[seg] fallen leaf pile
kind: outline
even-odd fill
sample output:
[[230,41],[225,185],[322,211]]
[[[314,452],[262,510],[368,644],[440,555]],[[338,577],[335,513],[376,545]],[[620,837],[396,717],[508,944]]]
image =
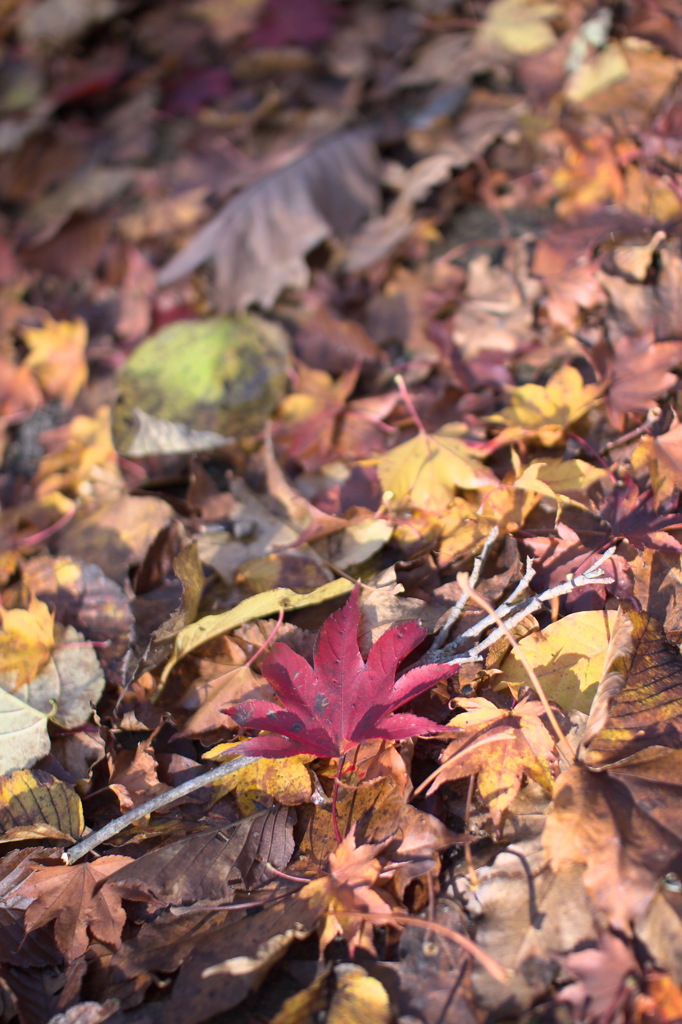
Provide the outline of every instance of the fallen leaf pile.
[[170,0],[25,0],[4,4],[0,18],[0,788],[0,1020],[9,1024],[156,1024],[341,1022],[667,1024],[682,1020],[682,398],[682,92],[682,9],[672,0],[599,5],[589,0],[344,0]]

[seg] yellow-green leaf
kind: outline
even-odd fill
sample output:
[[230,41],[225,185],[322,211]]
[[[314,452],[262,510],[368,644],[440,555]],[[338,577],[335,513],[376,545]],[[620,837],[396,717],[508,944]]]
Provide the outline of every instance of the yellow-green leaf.
[[499,413],[489,417],[489,423],[503,425],[503,430],[496,440],[498,444],[524,439],[537,438],[545,447],[552,447],[563,440],[566,429],[584,415],[597,400],[602,390],[601,385],[585,383],[579,371],[570,365],[565,365],[555,372],[545,386],[530,383],[511,389],[510,404]]
[[446,508],[452,500],[457,490],[473,490],[496,483],[496,479],[489,469],[483,466],[473,449],[464,440],[448,433],[447,426],[436,434],[430,435],[422,433],[390,450],[377,461],[377,469],[383,492],[390,492],[393,501],[399,506],[409,503],[418,508],[433,511]]
[[235,628],[243,623],[275,614],[281,610],[288,611],[311,606],[348,594],[353,588],[353,582],[344,578],[339,578],[323,585],[306,594],[300,594],[285,588],[278,588],[246,598],[235,607],[223,613],[207,616],[181,630],[175,637],[173,653],[165,668],[161,678],[162,683],[166,681],[172,669],[179,660],[202,644]]
[[[519,646],[532,666],[548,698],[557,703],[567,712],[573,709],[588,713],[603,673],[608,646],[616,612],[583,611],[570,614],[551,624],[541,631],[530,634],[519,641]],[[516,692],[522,685],[530,685],[530,680],[517,653],[513,650],[501,665],[500,685],[506,685]]]

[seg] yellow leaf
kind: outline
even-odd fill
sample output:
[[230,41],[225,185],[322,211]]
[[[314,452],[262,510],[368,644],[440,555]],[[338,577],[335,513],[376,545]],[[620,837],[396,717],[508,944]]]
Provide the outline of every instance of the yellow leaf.
[[[261,758],[225,778],[220,784],[225,792],[235,792],[238,806],[242,816],[247,817],[262,809],[262,797],[266,796],[285,806],[296,806],[310,801],[313,793],[313,776],[307,764],[314,760],[314,755],[296,755],[291,757],[275,759]],[[219,744],[203,756],[211,760],[221,760],[227,754],[239,754],[240,742]]]
[[23,337],[29,351],[24,363],[34,372],[46,396],[59,399],[67,406],[71,406],[88,378],[88,366],[85,353],[88,341],[88,330],[85,321],[80,318],[73,321],[57,321],[49,319],[42,328],[24,328]]
[[620,42],[613,40],[605,48],[597,52],[586,62],[570,75],[564,90],[567,99],[575,103],[579,103],[585,99],[612,86],[628,76],[629,66]]
[[47,605],[35,597],[31,597],[28,609],[15,608],[10,610],[0,609],[0,686],[9,692],[13,692],[30,683],[49,659],[54,644],[53,617]]
[[339,964],[335,969],[337,976],[336,986],[326,1018],[327,1024],[365,1024],[370,1021],[374,1024],[387,1024],[394,1019],[388,994],[379,980],[370,976],[364,968],[355,964]]
[[542,52],[554,45],[556,35],[548,20],[561,14],[561,5],[543,0],[495,0],[486,8],[486,17],[477,34],[477,42],[480,46],[503,50],[516,56],[526,56]]
[[544,495],[555,500],[560,504],[570,504],[589,509],[589,505],[583,500],[588,489],[595,483],[609,478],[608,471],[579,459],[566,460],[555,459],[539,462],[533,462],[528,465],[515,482],[515,488]]
[[479,793],[488,807],[494,824],[498,827],[504,813],[511,805],[519,792],[525,774],[550,792],[553,784],[554,740],[541,720],[543,709],[539,701],[522,700],[510,711],[497,706],[485,698],[457,698],[457,705],[466,709],[463,714],[458,714],[449,724],[459,730],[460,736],[447,746],[441,756],[442,765],[427,793],[432,793],[444,783],[475,775]]
[[95,487],[99,495],[117,493],[123,489],[123,483],[118,466],[118,456],[114,447],[111,434],[110,410],[109,406],[101,406],[93,417],[77,415],[67,423],[48,432],[44,436],[46,453],[41,459],[33,481],[37,497],[42,497],[56,490],[72,495],[91,497]]
[[495,483],[496,479],[489,469],[483,466],[473,449],[460,437],[450,436],[447,425],[434,435],[421,433],[386,453],[377,462],[378,475],[384,492],[391,492],[392,499],[399,506],[408,502],[417,507],[432,511],[446,508],[452,500],[457,489],[472,490]]
[[[565,711],[576,710],[588,713],[603,672],[608,645],[617,612],[584,611],[573,613],[551,624],[541,631],[530,634],[519,641],[519,646],[534,669],[548,699],[556,702]],[[508,686],[515,692],[522,686],[531,683],[517,652],[512,651],[502,664],[501,686]]]
[[586,384],[578,370],[566,364],[553,374],[545,386],[530,383],[511,389],[510,404],[499,413],[489,417],[489,422],[503,425],[504,429],[497,438],[497,443],[508,443],[521,439],[537,438],[544,446],[551,447],[561,442],[568,427],[583,416],[597,400],[602,389],[599,384]]

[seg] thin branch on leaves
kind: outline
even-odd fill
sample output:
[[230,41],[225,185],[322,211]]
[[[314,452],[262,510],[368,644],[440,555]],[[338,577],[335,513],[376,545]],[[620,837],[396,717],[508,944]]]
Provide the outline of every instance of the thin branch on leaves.
[[[523,618],[539,609],[548,600],[571,592],[576,588],[598,584],[604,585],[614,581],[604,574],[603,565],[615,552],[614,545],[602,554],[588,570],[518,604],[517,599],[527,590],[534,573],[531,562],[528,562],[524,576],[511,595],[498,609],[491,610],[482,620],[451,643],[439,650],[432,648],[421,664],[457,664],[475,660],[501,636],[506,634]],[[210,785],[256,761],[258,757],[240,756],[226,764],[219,765],[167,792],[151,799],[90,834],[78,843],[63,852],[62,857],[66,863],[72,864],[144,817],[205,786]],[[459,657],[455,655],[455,650],[493,626],[495,627],[485,639]],[[479,577],[484,559],[482,554]]]

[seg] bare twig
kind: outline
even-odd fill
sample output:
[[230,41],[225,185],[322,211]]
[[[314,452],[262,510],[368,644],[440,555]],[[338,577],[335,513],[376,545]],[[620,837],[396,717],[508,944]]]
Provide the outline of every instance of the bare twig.
[[[429,650],[434,651],[442,648],[451,629],[460,619],[468,600],[467,595],[463,593],[460,598],[450,611],[443,625],[436,636]],[[488,556],[492,547],[499,535],[499,527],[495,524],[486,539],[480,555],[475,559],[470,578],[472,587],[477,586]]]
[[[429,652],[424,662],[460,663],[478,660],[481,653],[525,616],[538,609],[544,601],[568,593],[575,588],[596,583],[604,584],[614,582],[611,578],[603,575],[602,565],[615,551],[615,546],[610,548],[587,570],[573,579],[566,581],[519,605],[517,610],[503,621],[487,638],[462,656],[454,657],[454,650],[466,639],[483,632],[501,618],[499,612],[506,614],[514,609],[512,602],[517,595],[527,588],[533,573],[532,566],[528,565],[524,577],[513,593],[496,613],[490,614],[451,644],[442,649]],[[128,827],[146,816],[205,786],[209,785],[258,760],[258,758],[242,756],[222,765],[217,766],[169,791],[149,800],[99,829],[62,853],[62,859],[68,864],[72,864]]]
[[503,621],[489,603],[472,589],[468,580],[463,573],[459,575],[458,581],[462,587],[469,595],[472,601],[493,617],[497,624],[511,644],[520,660],[542,704],[555,735],[558,749],[568,766],[575,764],[575,754],[567,740],[559,724],[538,678],[525,653],[511,632],[507,623]]
[[177,800],[205,786],[209,785],[258,760],[258,758],[241,756],[226,764],[219,765],[165,793],[156,796],[118,818],[109,822],[99,830],[92,832],[78,843],[63,852],[62,859],[68,864],[74,863],[85,855],[142,818],[151,813],[173,803]]
[[[578,588],[595,584],[606,585],[615,582],[614,578],[604,575],[602,566],[616,551],[615,545],[607,549],[587,570],[516,605],[512,605],[512,600],[521,590],[526,588],[534,573],[532,566],[528,565],[524,577],[514,592],[495,613],[504,620],[504,624],[509,630],[527,616],[540,609],[545,602],[553,598],[567,594]],[[504,629],[498,625],[482,642],[467,651],[464,657],[456,653],[466,640],[481,634],[496,623],[495,617],[489,614],[451,643],[439,651],[428,651],[423,663],[443,663],[460,664],[464,661],[474,661],[504,634]]]

